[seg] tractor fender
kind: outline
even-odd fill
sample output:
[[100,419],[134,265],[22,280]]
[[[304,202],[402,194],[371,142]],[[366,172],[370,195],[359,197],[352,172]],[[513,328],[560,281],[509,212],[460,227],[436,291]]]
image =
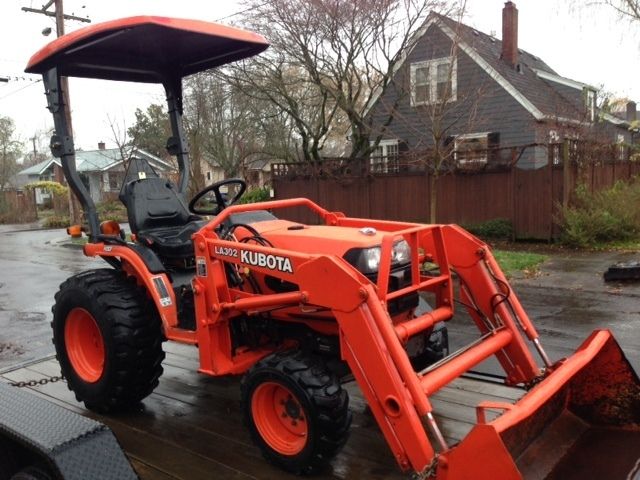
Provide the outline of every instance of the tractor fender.
[[53,478],[63,480],[128,480],[139,479],[110,429],[101,423],[74,413],[18,388],[0,382],[0,440],[11,453],[21,460],[15,467],[19,469],[35,464]]
[[166,333],[170,328],[174,328],[178,325],[175,294],[170,280],[164,270],[160,270],[148,265],[148,261],[139,251],[124,245],[109,245],[101,243],[87,243],[84,247],[84,252],[86,256],[117,257],[122,261],[122,268],[127,274],[135,277],[140,285],[144,285],[155,305],[162,321]]

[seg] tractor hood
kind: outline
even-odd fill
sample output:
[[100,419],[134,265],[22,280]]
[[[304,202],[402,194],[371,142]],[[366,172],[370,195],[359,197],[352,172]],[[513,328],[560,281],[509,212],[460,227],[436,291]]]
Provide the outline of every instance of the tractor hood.
[[378,246],[382,243],[383,232],[376,232],[375,229],[327,226],[323,225],[309,226],[285,220],[274,220],[255,223],[251,225],[257,230],[277,248],[288,249],[311,254],[330,254],[343,257],[347,251],[355,248],[362,249]]

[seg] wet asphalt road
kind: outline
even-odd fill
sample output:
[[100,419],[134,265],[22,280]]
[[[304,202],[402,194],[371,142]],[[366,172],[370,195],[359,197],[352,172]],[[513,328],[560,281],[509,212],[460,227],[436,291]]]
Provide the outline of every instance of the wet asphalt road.
[[[533,279],[514,280],[512,284],[524,307],[538,329],[544,346],[553,360],[567,356],[596,328],[611,328],[636,371],[640,372],[640,283],[623,285],[606,285],[602,280],[602,272],[614,262],[640,259],[640,254],[594,253],[573,254],[553,255],[543,268],[543,274]],[[20,227],[0,226],[0,371],[9,367],[30,362],[53,354],[49,324],[54,295],[60,283],[69,276],[86,269],[107,266],[103,261],[84,257],[80,249],[66,247],[60,242],[66,239],[65,230],[14,231]],[[449,325],[452,347],[457,348],[478,337],[475,328],[458,315]],[[494,362],[490,361],[482,369],[501,374]]]
[[24,364],[53,354],[50,329],[51,311],[54,295],[60,283],[69,276],[88,268],[100,267],[104,262],[86,258],[79,249],[60,246],[57,241],[66,238],[65,230],[46,230],[21,232],[11,231],[11,226],[4,226],[0,232],[0,371],[14,365]]

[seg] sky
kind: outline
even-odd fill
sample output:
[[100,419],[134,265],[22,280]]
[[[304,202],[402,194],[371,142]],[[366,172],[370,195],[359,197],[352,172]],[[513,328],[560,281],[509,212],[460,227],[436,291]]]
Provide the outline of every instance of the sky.
[[[515,2],[519,11],[519,47],[541,58],[560,75],[599,87],[620,97],[627,97],[640,102],[640,23],[633,25],[622,21],[611,11],[603,7],[582,7],[593,2],[586,0],[520,0]],[[38,76],[23,74],[28,58],[55,37],[55,20],[38,14],[22,12],[21,7],[39,8],[45,0],[0,0],[0,17],[4,20],[0,35],[0,77],[11,77],[9,83],[0,82],[0,115],[14,118],[20,139],[32,149],[30,138],[51,128],[53,119],[45,108],[44,90]],[[110,124],[110,120],[121,130],[132,125],[136,108],[144,108],[151,103],[164,103],[163,89],[158,85],[132,84],[80,79],[71,79],[70,89],[74,131],[77,147],[87,150],[96,149],[98,142],[103,141],[110,147],[116,146]],[[239,18],[236,14],[246,9],[239,0],[64,0],[65,13],[91,18],[93,23],[135,15],[161,15],[231,23]],[[467,15],[464,22],[483,32],[501,34],[501,12],[504,0],[467,0]],[[83,27],[88,24],[69,20],[64,24],[67,32]],[[47,37],[40,32],[49,26],[54,32]],[[37,148],[46,151],[46,143]]]

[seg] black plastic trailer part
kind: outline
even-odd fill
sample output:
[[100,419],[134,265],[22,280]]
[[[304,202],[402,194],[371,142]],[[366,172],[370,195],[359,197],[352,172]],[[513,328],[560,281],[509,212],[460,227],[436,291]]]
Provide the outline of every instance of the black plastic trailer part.
[[607,271],[603,274],[604,282],[627,281],[640,281],[640,261],[632,261],[630,262],[623,262],[617,263],[609,267]]
[[0,441],[3,445],[4,454],[9,448],[11,457],[15,458],[15,472],[0,471],[0,478],[11,478],[15,473],[33,465],[47,473],[52,479],[67,480],[133,480],[138,478],[112,432],[107,426],[64,409],[32,394],[0,382]]

